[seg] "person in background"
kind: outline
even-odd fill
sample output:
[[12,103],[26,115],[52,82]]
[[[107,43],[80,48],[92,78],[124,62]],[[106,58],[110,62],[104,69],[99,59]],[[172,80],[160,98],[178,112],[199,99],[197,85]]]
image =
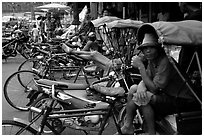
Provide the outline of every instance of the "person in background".
[[96,34],[94,32],[90,32],[88,35],[88,40],[86,44],[82,50],[83,51],[96,51],[101,52],[101,48],[100,47],[96,41]]
[[36,24],[34,24],[33,27],[33,28],[31,31],[32,38],[34,43],[35,41],[35,43],[38,42],[39,36],[39,29],[38,29]]
[[183,16],[180,10],[178,3],[174,2],[170,3],[164,2],[162,2],[156,18],[158,18],[154,21],[179,21],[183,20]]
[[99,71],[99,75],[103,75],[107,76],[108,73],[111,67],[112,63],[112,61],[97,51],[93,50],[89,51],[81,50],[80,51],[69,47],[71,46],[69,45],[68,45],[64,43],[62,45],[62,50],[63,48],[65,52],[71,54],[69,53],[76,55],[78,57],[82,58],[86,60],[91,61],[91,65],[89,66],[95,65],[97,66],[96,71],[97,74]]
[[77,34],[77,36],[82,35],[87,35],[91,32],[95,31],[95,29],[93,23],[91,21],[91,15],[90,14],[86,14],[84,19],[82,23],[81,22],[81,26],[80,29],[75,33],[75,37]]
[[56,27],[56,25],[55,21],[56,21],[53,17],[53,13],[52,12],[48,12],[46,16],[47,17],[45,21],[45,26],[47,37],[48,41],[49,40],[54,37],[54,31]]
[[102,15],[103,17],[106,16],[110,16],[112,14],[108,11],[110,10],[105,9],[102,11]]
[[158,13],[157,18],[158,21],[168,21],[170,17],[170,13],[167,9],[163,8],[165,9],[160,9],[162,10]]
[[40,22],[42,18],[42,16],[38,16],[40,17],[37,17],[36,21],[36,25],[39,30],[40,30]]
[[41,15],[39,22],[39,31],[41,39],[42,44],[43,43],[46,42],[46,38],[45,25],[45,21],[46,17],[42,16]]
[[[80,41],[81,41],[81,37],[80,39],[81,34],[80,36],[76,36],[72,37],[73,38],[69,41],[68,41],[64,43],[71,47],[75,47],[76,46],[80,47],[81,51],[92,51],[90,52],[95,51],[101,52],[101,50],[102,50],[97,41],[95,32],[90,32],[88,35],[87,39],[88,39],[86,44],[83,46]],[[80,52],[79,49],[78,51]]]
[[184,14],[184,20],[195,20],[202,21],[202,15],[201,2],[180,2],[179,4],[181,12]]

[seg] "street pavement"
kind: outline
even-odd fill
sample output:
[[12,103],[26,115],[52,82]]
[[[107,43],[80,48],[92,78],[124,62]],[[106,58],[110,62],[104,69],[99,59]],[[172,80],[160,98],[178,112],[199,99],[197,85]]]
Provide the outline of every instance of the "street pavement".
[[[17,110],[11,107],[7,102],[4,97],[3,92],[3,86],[7,78],[13,73],[17,71],[18,67],[25,59],[23,58],[19,55],[15,56],[17,57],[12,58],[8,58],[7,61],[3,60],[2,61],[2,120],[6,120],[13,119],[13,117],[15,117],[20,118],[24,120],[28,120],[27,115],[28,117],[28,112],[25,112]],[[106,128],[103,134],[106,135],[112,135],[116,132],[116,128],[114,124],[113,125],[113,120],[111,117],[110,122],[110,123]],[[61,134],[66,135],[74,135],[76,134],[81,135],[85,134],[82,132],[78,132],[80,131],[73,130],[69,128],[66,128],[64,132]],[[92,132],[89,134],[97,134],[97,132]]]
[[27,116],[24,114],[27,112],[22,112],[15,109],[10,106],[7,102],[4,97],[3,91],[3,87],[6,80],[11,74],[17,71],[18,67],[20,64],[20,63],[24,61],[26,59],[24,59],[19,55],[18,55],[14,58],[8,58],[7,61],[3,60],[2,61],[2,119],[13,119],[13,117],[18,117],[23,119],[27,119]]

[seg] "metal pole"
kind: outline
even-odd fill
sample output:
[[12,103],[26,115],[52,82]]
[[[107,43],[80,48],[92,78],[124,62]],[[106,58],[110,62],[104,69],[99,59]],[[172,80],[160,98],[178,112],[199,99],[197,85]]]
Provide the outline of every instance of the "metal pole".
[[34,5],[34,2],[32,2],[31,5],[31,20],[35,20]]
[[152,3],[149,3],[149,17],[148,21],[151,22],[152,22]]
[[97,16],[102,16],[103,6],[103,2],[99,2],[98,10],[98,14],[100,14]]
[[74,2],[73,5],[73,15],[74,19],[72,23],[72,25],[79,25],[80,24],[79,19],[79,15],[78,6],[78,2]]
[[123,19],[125,19],[125,7],[123,7]]

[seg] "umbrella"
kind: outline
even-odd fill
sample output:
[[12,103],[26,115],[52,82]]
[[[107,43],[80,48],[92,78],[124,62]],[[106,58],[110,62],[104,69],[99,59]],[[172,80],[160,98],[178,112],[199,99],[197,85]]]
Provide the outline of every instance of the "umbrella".
[[41,6],[36,7],[35,9],[40,9],[44,11],[46,11],[50,9],[57,9],[64,10],[68,10],[71,8],[68,6],[55,3],[50,3],[52,4],[48,4]]
[[98,27],[105,24],[109,22],[111,22],[115,20],[119,20],[120,18],[113,16],[104,16],[104,17],[93,20],[92,21],[93,25],[94,23],[94,27]]
[[85,6],[79,14],[79,21],[82,22],[85,18],[86,15],[88,11],[88,9],[86,5]]
[[122,19],[121,20],[117,20],[110,22],[106,24],[108,28],[138,28],[144,23],[142,21],[138,21],[129,19],[124,19],[126,20]]

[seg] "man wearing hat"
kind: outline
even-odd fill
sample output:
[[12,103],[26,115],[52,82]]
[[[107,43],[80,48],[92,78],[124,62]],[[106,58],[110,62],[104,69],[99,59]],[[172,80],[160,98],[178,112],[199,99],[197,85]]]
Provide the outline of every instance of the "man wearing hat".
[[166,55],[164,50],[161,45],[158,41],[158,36],[155,29],[149,24],[145,24],[139,28],[138,33],[138,39],[139,45],[138,50],[141,50],[144,55],[144,57],[148,62],[148,66],[147,64],[146,68],[143,62],[144,58],[135,55],[132,59],[131,64],[134,68],[138,68],[142,77],[142,81],[137,85],[132,85],[128,93],[126,111],[126,118],[123,126],[121,129],[123,134],[134,134],[133,121],[134,117],[136,113],[136,109],[140,108],[141,111],[144,118],[146,130],[145,132],[148,134],[156,134],[155,125],[155,115],[163,116],[177,112],[177,110],[187,111],[189,108],[189,104],[193,104],[195,100],[193,96],[186,86],[183,81],[180,77],[177,72],[169,61]]

